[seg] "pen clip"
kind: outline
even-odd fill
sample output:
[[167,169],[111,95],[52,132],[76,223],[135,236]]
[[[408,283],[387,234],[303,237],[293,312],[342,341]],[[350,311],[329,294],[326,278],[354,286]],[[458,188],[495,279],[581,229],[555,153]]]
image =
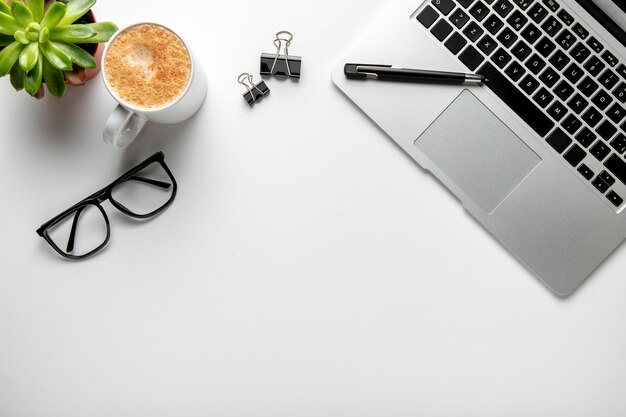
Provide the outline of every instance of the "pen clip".
[[[391,65],[360,64],[351,63],[347,63],[344,67],[344,72],[345,76],[349,79],[357,79],[364,80],[368,78],[378,78],[378,73],[370,71],[375,70],[378,68],[382,69],[391,68]],[[367,71],[362,69],[367,67]]]

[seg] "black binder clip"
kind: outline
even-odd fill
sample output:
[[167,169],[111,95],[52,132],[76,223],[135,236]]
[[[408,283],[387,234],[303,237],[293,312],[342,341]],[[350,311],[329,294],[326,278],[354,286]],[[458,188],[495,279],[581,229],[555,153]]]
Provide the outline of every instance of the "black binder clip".
[[[290,32],[286,31],[277,32],[274,42],[276,49],[276,54],[262,53],[260,63],[260,71],[261,75],[284,77],[299,79],[301,72],[301,57],[297,56],[290,56],[288,49],[294,36]],[[281,54],[281,50],[284,50],[284,54]]]
[[253,76],[247,73],[242,73],[238,78],[238,82],[246,87],[248,91],[242,95],[247,103],[251,106],[262,99],[271,92],[267,86],[263,80],[259,84],[254,84],[253,80]]

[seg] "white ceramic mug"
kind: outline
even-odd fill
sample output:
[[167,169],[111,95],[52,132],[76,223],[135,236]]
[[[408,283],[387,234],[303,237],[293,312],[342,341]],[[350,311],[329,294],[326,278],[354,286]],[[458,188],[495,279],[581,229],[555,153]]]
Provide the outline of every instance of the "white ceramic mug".
[[105,61],[108,50],[118,36],[133,27],[141,25],[151,25],[160,26],[172,32],[183,42],[189,54],[191,63],[191,74],[185,90],[176,100],[158,109],[141,109],[123,101],[115,92],[108,83],[106,73],[106,65],[102,65],[103,80],[108,91],[119,104],[109,118],[105,126],[103,134],[104,141],[111,147],[117,150],[125,148],[133,142],[148,121],[163,124],[175,124],[186,120],[195,114],[201,107],[205,99],[207,91],[207,84],[206,73],[183,38],[176,32],[163,25],[147,22],[134,24],[119,31],[114,35],[107,46],[103,55]]

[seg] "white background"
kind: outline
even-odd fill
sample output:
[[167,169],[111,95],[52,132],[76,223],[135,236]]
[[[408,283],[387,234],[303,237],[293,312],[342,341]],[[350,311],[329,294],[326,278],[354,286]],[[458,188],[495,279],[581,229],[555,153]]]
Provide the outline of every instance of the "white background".
[[[209,93],[203,109],[186,124],[166,127],[150,125],[127,151],[115,153],[103,144],[100,131],[114,105],[99,76],[86,87],[73,89],[61,101],[51,98],[38,101],[12,91],[7,78],[1,81],[0,219],[0,417],[321,416],[608,416],[626,416],[626,253],[623,245],[570,299],[555,297],[462,209],[461,205],[345,99],[330,82],[330,69],[385,4],[372,0],[329,1],[195,2],[101,0],[94,9],[100,20],[114,20],[120,27],[140,21],[157,21],[180,31],[208,69]],[[40,224],[106,184],[159,149],[179,182],[179,197],[165,213],[147,224],[130,221],[105,203],[112,225],[112,239],[106,251],[86,262],[65,262],[34,231]],[[235,78],[243,71],[258,73],[259,53],[273,51],[273,35],[284,28],[295,34],[291,53],[303,56],[303,76],[299,83],[268,80],[272,95],[250,110]]]

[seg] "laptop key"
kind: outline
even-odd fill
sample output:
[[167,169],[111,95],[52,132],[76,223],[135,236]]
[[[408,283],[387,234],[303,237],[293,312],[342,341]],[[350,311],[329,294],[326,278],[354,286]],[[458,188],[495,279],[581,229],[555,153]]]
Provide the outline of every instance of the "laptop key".
[[618,86],[613,92],[613,96],[617,98],[621,103],[626,103],[626,84],[625,82],[621,82]]
[[470,23],[463,31],[463,32],[472,42],[476,42],[484,32],[482,28],[476,23],[474,22],[470,22]]
[[575,64],[573,63],[568,66],[568,67],[563,73],[566,79],[567,78],[571,83],[575,84],[581,79],[584,73],[582,69]]
[[575,138],[583,147],[588,148],[594,142],[597,137],[589,128],[585,127],[575,136]]
[[531,51],[531,50],[530,46],[525,43],[526,42],[520,40],[514,47],[511,51],[514,56],[521,61],[523,61],[530,55]]
[[529,10],[527,13],[534,22],[538,24],[545,19],[548,14],[548,10],[543,6],[539,3],[535,3]]
[[523,120],[538,134],[543,137],[555,126],[554,122],[513,84],[506,78],[505,78],[495,66],[489,62],[485,63],[477,72],[490,80],[485,84],[489,88],[501,99]]
[[584,40],[589,36],[589,32],[579,23],[576,23],[572,28],[573,32],[583,40]]
[[427,28],[430,28],[435,21],[439,18],[439,14],[429,5],[428,5],[418,14],[417,19],[420,23]]
[[587,44],[595,53],[600,54],[604,47],[595,37],[591,36],[587,41]]
[[541,33],[540,31],[535,25],[531,23],[531,24],[527,25],[521,33],[522,37],[529,43],[532,45],[533,44],[541,37]]
[[560,7],[556,0],[543,0],[543,4],[547,6],[552,12],[556,12],[559,8]]
[[611,143],[611,145],[615,150],[616,152],[620,154],[624,154],[626,151],[626,137],[625,135],[620,133]]
[[587,154],[579,145],[575,144],[565,153],[564,158],[568,163],[574,167],[576,167],[583,161]]
[[598,177],[604,181],[607,185],[612,186],[615,182],[615,178],[613,178],[610,174],[605,171],[602,171],[599,175]]
[[602,118],[602,114],[595,109],[594,107],[591,107],[583,114],[582,119],[585,122],[591,127],[593,128],[599,123]]
[[530,95],[531,94],[540,86],[540,84],[535,78],[530,75],[528,75],[524,77],[524,78],[519,84],[521,88],[525,93]]
[[610,140],[617,132],[617,128],[610,122],[606,120],[601,124],[601,125],[596,128],[596,132],[605,140]]
[[620,158],[617,154],[613,154],[610,158],[609,157],[603,165],[624,184],[626,185],[626,161]]
[[455,7],[455,3],[451,0],[432,0],[432,4],[443,14],[447,16]]
[[537,54],[533,54],[528,60],[525,64],[528,69],[534,74],[536,75],[537,74],[544,68],[546,64]]
[[446,37],[452,32],[453,28],[450,24],[443,19],[441,19],[431,28],[431,32],[438,40],[443,42]]
[[550,67],[548,67],[539,77],[539,78],[544,84],[550,88],[552,88],[560,78],[560,77],[556,71]]
[[535,0],[513,0],[513,2],[519,6],[522,10],[526,10],[533,2]]
[[590,150],[590,152],[597,160],[601,161],[605,159],[609,154],[610,150],[607,145],[605,145],[602,141],[598,141]]
[[507,21],[516,31],[518,31],[528,22],[528,18],[522,13],[517,10],[511,14]]
[[464,7],[467,8],[476,0],[457,0],[459,4],[460,4]]
[[504,23],[494,14],[493,14],[483,22],[483,25],[487,31],[494,35],[503,27]]
[[467,43],[464,37],[457,32],[456,31],[453,35],[448,38],[444,45],[454,54],[456,55]]
[[552,37],[556,36],[563,26],[563,24],[553,17],[550,17],[543,23],[542,28],[550,37]]
[[587,180],[591,180],[595,174],[593,172],[587,165],[583,164],[579,167],[578,172]]
[[509,48],[513,45],[513,44],[518,38],[518,37],[510,28],[506,27],[500,33],[497,38],[504,47]]
[[574,92],[574,88],[565,81],[561,81],[554,89],[555,94],[562,100],[564,101],[568,99]]
[[494,63],[500,68],[502,69],[509,63],[511,59],[511,55],[508,54],[503,48],[499,48],[491,58]]
[[570,58],[562,51],[558,50],[550,57],[549,62],[558,70],[563,70],[564,67],[570,62]]
[[472,72],[484,61],[484,57],[471,45],[468,45],[464,50],[459,56],[459,58],[463,64],[465,64]]
[[542,87],[533,97],[533,99],[540,107],[545,108],[554,98],[554,97],[546,88]]
[[465,12],[465,11],[459,8],[457,8],[448,18],[453,25],[459,29],[460,29],[469,21],[469,17]]
[[526,71],[520,64],[515,61],[513,61],[507,68],[505,71],[506,75],[508,75],[512,80],[516,82],[524,75]]
[[626,79],[626,65],[622,64],[620,64],[617,68],[616,70],[619,75],[623,78]]
[[497,45],[496,41],[487,34],[477,43],[478,48],[486,55],[488,56],[496,49]]
[[558,127],[545,141],[561,155],[572,143],[572,139],[564,132]]
[[507,0],[499,0],[493,7],[494,11],[499,15],[504,18],[513,11],[513,7],[515,7]]
[[559,101],[555,101],[550,107],[548,110],[548,114],[551,116],[558,122],[566,115],[568,111],[566,107],[560,102]]
[[570,54],[578,63],[582,63],[590,56],[591,52],[585,45],[579,42],[570,52]]
[[617,124],[621,122],[624,118],[626,115],[626,109],[625,109],[616,103],[607,111],[607,116],[615,123]]
[[486,6],[483,2],[479,1],[478,1],[469,11],[472,16],[478,21],[481,22],[489,13],[490,12],[488,6]]
[[582,125],[582,122],[572,114],[570,114],[561,124],[563,127],[569,134],[574,135]]
[[573,17],[566,11],[562,9],[557,14],[558,18],[564,23],[568,26],[570,26],[574,21]]
[[585,63],[584,67],[591,75],[596,76],[605,68],[605,64],[597,57],[593,56]]
[[617,75],[612,71],[608,68],[598,79],[603,86],[608,90],[611,90],[617,83],[619,79]]
[[543,37],[535,46],[536,50],[544,57],[546,58],[555,50],[556,46],[549,38],[545,37]]
[[602,54],[602,58],[612,67],[616,66],[618,62],[618,60],[612,53],[607,50]]
[[599,89],[599,92],[592,98],[592,102],[601,110],[605,110],[611,103],[613,100],[608,93],[606,93],[603,89]]
[[610,188],[600,177],[596,177],[592,182],[592,185],[599,191],[603,194],[605,194],[608,190]]
[[623,199],[614,191],[610,191],[607,195],[608,200],[616,207],[620,207],[623,202]]
[[599,86],[598,85],[593,79],[588,76],[586,76],[578,85],[578,89],[587,97],[589,97],[594,94],[597,90]]
[[588,106],[588,101],[584,99],[584,97],[578,93],[576,93],[570,100],[567,104],[574,113],[579,114]]
[[556,41],[564,50],[567,50],[572,47],[576,40],[574,36],[569,30],[565,29],[557,36]]

